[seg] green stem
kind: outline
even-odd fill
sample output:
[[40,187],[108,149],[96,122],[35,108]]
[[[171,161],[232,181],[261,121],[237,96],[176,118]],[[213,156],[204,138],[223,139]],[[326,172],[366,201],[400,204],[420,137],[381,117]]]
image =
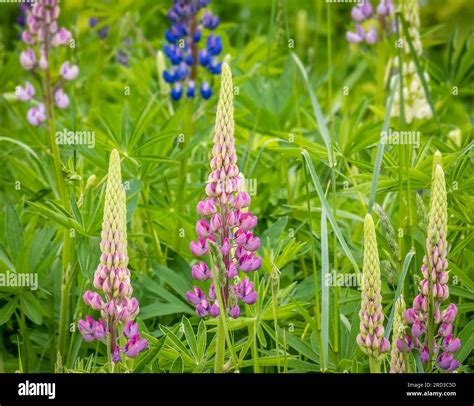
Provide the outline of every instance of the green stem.
[[63,271],[61,285],[60,313],[59,324],[58,351],[61,355],[63,359],[63,363],[67,365],[67,350],[66,350],[68,339],[67,341],[69,329],[68,327],[69,319],[69,310],[70,288],[71,284],[70,277],[70,267],[69,256],[71,248],[71,239],[68,231],[66,229],[63,246],[63,264],[67,264],[63,267]]
[[429,296],[428,298],[429,302],[428,307],[429,305],[428,312],[428,324],[427,328],[428,344],[429,357],[425,367],[425,372],[430,373],[432,372],[433,347],[434,341],[434,306],[433,289],[433,285],[430,280]]
[[215,364],[214,373],[223,373],[224,360],[225,350],[225,329],[223,317],[219,317],[217,321],[216,346]]
[[252,344],[251,351],[253,362],[253,372],[255,373],[259,373],[261,372],[260,367],[258,361],[258,349],[257,330],[256,321],[255,319],[254,323],[249,326],[249,335],[251,335],[252,339]]
[[385,101],[384,82],[386,63],[385,40],[384,42],[383,37],[379,42],[377,47],[378,49],[377,56],[376,77],[377,87],[377,91],[376,100],[378,104],[383,106]]
[[370,374],[371,373],[379,373],[381,372],[380,367],[380,361],[376,360],[375,358],[370,356],[369,359]]
[[[332,43],[331,39],[332,35],[331,22],[331,10],[332,4],[328,3],[326,5],[326,12],[328,28],[327,37],[327,53],[328,75],[328,99],[330,103],[333,100],[332,95]],[[329,111],[329,116],[332,117],[332,109],[330,106]]]
[[[70,230],[65,229],[64,234],[64,241],[62,251],[62,271],[61,294],[60,321],[59,326],[58,351],[65,360],[67,342],[69,307],[69,289],[70,285],[68,276],[69,276],[71,249],[71,243]],[[69,212],[69,202],[65,183],[62,175],[60,151],[56,140],[56,136],[51,83],[49,68],[45,72],[44,91],[48,117],[48,121],[50,144],[53,157],[54,170],[55,174],[58,191],[65,210]],[[48,59],[48,46],[45,47],[46,59]]]
[[27,330],[25,316],[24,312],[21,309],[19,318],[17,314],[18,323],[19,323],[23,344],[23,350],[24,354],[23,359],[23,372],[27,372],[26,373],[30,372],[29,369],[29,353],[30,349],[29,340],[29,336]]
[[274,291],[277,289],[272,289],[272,309],[274,326],[275,336],[275,341],[277,360],[277,372],[280,373],[281,364],[280,357],[279,349],[280,345],[279,346],[278,324],[277,311],[278,303],[278,299],[277,297],[278,291]]
[[[226,342],[229,349],[236,370],[238,370],[238,362],[237,357],[233,348],[233,344],[230,338],[227,327],[227,315],[222,292],[222,288],[220,285],[218,271],[215,266],[215,262],[212,254],[210,252],[210,266],[213,279],[215,286],[217,301],[220,310],[218,320],[218,326],[216,346],[216,351],[215,372],[219,373],[223,372],[223,367],[225,348]],[[223,331],[220,331],[221,327]]]
[[[174,245],[176,251],[178,252],[181,244],[181,240],[179,231],[182,226],[181,214],[184,214],[184,207],[186,203],[186,200],[184,195],[187,182],[188,162],[188,155],[184,153],[184,155],[180,169],[180,176],[178,184],[178,190],[176,203],[177,211],[180,215],[177,222],[177,229],[175,234]],[[185,138],[182,146],[184,150],[186,144],[189,145],[193,132],[194,101],[193,98],[187,101],[183,131],[183,133]]]
[[[326,6],[328,27],[327,40],[327,52],[328,74],[329,74],[328,81],[328,100],[332,101],[332,40],[331,42],[332,33],[331,4],[327,3]],[[333,291],[334,297],[334,318],[333,322],[334,334],[334,353],[337,355],[339,351],[339,288],[335,286]],[[331,165],[331,176],[332,198],[332,209],[335,216],[336,214],[337,207],[336,184],[335,164],[336,164],[335,154],[332,141],[331,144],[331,162],[328,163]],[[334,231],[333,236],[333,269],[338,269],[337,252],[337,246],[338,242],[336,233]],[[329,117],[332,117],[332,108],[329,109]],[[326,365],[324,361],[322,365]]]
[[308,183],[306,166],[303,164],[307,202],[307,206],[309,221],[309,228],[312,250],[312,257],[313,279],[315,295],[315,316],[317,329],[320,335],[321,331],[320,309],[319,296],[319,286],[317,273],[315,252],[316,248],[314,244],[314,239],[312,225],[312,217],[310,199],[309,188]]

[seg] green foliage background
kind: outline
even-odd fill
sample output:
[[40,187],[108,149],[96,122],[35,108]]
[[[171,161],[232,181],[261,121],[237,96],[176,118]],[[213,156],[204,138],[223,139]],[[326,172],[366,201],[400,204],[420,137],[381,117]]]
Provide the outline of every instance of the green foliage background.
[[[474,54],[472,28],[473,15],[471,0],[421,2],[421,32],[425,55],[421,62],[428,71],[436,115],[433,120],[413,123],[410,129],[421,133],[419,149],[391,146],[385,149],[377,185],[373,184],[377,150],[389,90],[376,78],[383,60],[377,59],[377,49],[349,46],[344,35],[350,24],[350,4],[326,3],[322,1],[257,1],[229,0],[212,2],[212,10],[223,20],[218,30],[239,91],[235,98],[236,141],[240,168],[245,177],[258,185],[251,209],[258,215],[263,267],[254,277],[260,300],[230,324],[234,346],[226,355],[228,369],[251,372],[368,371],[368,361],[356,345],[360,291],[355,287],[325,287],[321,272],[352,274],[362,267],[363,222],[372,186],[376,186],[375,200],[395,229],[399,255],[390,246],[379,214],[375,216],[383,273],[383,302],[386,321],[401,286],[408,304],[416,293],[426,239],[416,193],[428,208],[433,152],[442,151],[448,191],[450,293],[460,311],[454,327],[463,344],[457,356],[466,372],[473,363],[474,328],[473,169],[472,126]],[[138,318],[151,347],[123,369],[138,372],[207,372],[213,369],[215,320],[199,320],[183,295],[192,286],[189,243],[194,238],[195,204],[204,196],[219,81],[213,82],[214,96],[208,101],[172,103],[161,91],[155,51],[163,47],[169,1],[73,1],[63,1],[60,22],[73,32],[77,47],[64,52],[80,66],[80,77],[70,86],[71,108],[56,114],[56,129],[95,132],[95,148],[86,145],[60,146],[72,211],[68,212],[57,198],[47,128],[32,128],[26,121],[26,107],[14,98],[14,87],[29,79],[17,60],[22,46],[17,39],[17,4],[1,4],[0,147],[0,272],[39,273],[39,290],[0,287],[0,372],[101,371],[106,360],[104,348],[83,341],[74,326],[86,311],[81,294],[90,287],[98,261],[104,185],[110,151],[117,147],[122,157],[122,170],[127,192],[130,267],[134,289],[142,307]],[[66,333],[66,351],[58,361],[57,352],[61,283],[61,251],[64,229],[73,231],[73,256],[68,317],[72,329]],[[90,16],[100,16],[111,29],[104,41],[87,25]],[[116,63],[119,49],[129,54],[129,68]],[[337,227],[320,225],[322,214],[334,217]],[[447,135],[457,127],[461,133],[459,140]],[[394,45],[386,42],[386,52],[395,54]],[[459,88],[459,95],[452,96],[453,85]],[[328,154],[335,158],[329,166]],[[393,119],[389,127],[398,128]]]

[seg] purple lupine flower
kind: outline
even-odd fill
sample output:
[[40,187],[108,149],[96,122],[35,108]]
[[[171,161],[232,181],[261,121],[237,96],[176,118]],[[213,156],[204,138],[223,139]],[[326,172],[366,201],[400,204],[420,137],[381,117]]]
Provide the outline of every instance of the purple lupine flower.
[[43,103],[41,103],[36,107],[34,107],[30,108],[27,114],[27,119],[30,124],[34,126],[38,126],[39,125],[47,119],[45,107]]
[[65,79],[69,81],[74,80],[77,78],[79,71],[78,72],[78,67],[75,65],[71,65],[69,61],[66,61],[61,65],[60,70],[60,75]]
[[[105,25],[103,26],[97,30],[97,33],[100,39],[104,39],[107,37],[109,30],[109,25]],[[100,22],[100,18],[94,17],[90,17],[89,20],[89,27],[91,28],[95,28]]]
[[86,320],[79,320],[78,324],[78,328],[82,335],[85,341],[92,341],[96,339],[95,334],[96,327],[97,323],[91,316],[87,315],[85,319]]
[[193,278],[200,281],[204,281],[210,278],[211,278],[211,274],[206,264],[206,263],[201,261],[199,264],[195,264],[192,268],[192,274]]
[[[451,302],[443,312],[441,308],[442,303],[449,298],[448,280],[447,241],[447,201],[445,177],[441,164],[441,154],[437,152],[434,159],[429,222],[427,230],[426,248],[427,252],[423,259],[421,270],[423,277],[419,285],[419,294],[413,299],[413,307],[406,310],[405,319],[411,327],[411,337],[408,333],[404,339],[410,343],[410,349],[418,350],[422,362],[426,364],[433,361],[443,370],[452,371],[458,368],[460,363],[454,359],[453,353],[459,350],[461,343],[459,339],[453,337],[453,323],[457,314],[457,306]],[[428,342],[428,325],[431,320],[435,333],[432,343]],[[431,312],[434,319],[429,320]],[[430,355],[430,343],[433,351]],[[432,312],[429,311],[432,304]],[[433,298],[432,303],[429,297]],[[441,351],[440,355],[435,357]]]
[[[108,174],[101,236],[102,240],[100,244],[102,254],[100,258],[100,263],[94,275],[94,286],[97,290],[102,291],[103,296],[97,292],[85,291],[83,298],[84,302],[94,310],[100,311],[101,317],[96,323],[88,314],[84,320],[79,320],[78,325],[79,330],[86,341],[109,339],[110,357],[115,364],[122,359],[121,352],[132,359],[147,347],[147,340],[140,338],[138,324],[133,321],[139,312],[138,300],[132,296],[133,291],[130,279],[130,272],[128,268],[126,217],[126,198],[121,179],[120,158],[118,152],[114,149],[111,154]],[[120,337],[126,337],[128,341],[123,348],[120,348]]]
[[[364,42],[370,45],[376,44],[382,35],[390,35],[395,32],[393,29],[393,25],[395,21],[395,10],[393,4],[393,0],[380,0],[375,10],[375,12],[370,0],[363,0],[363,2],[358,4],[352,8],[351,15],[355,29],[355,31],[348,31],[346,34],[347,41],[353,43],[359,43]],[[361,28],[363,24],[365,28]]]
[[123,351],[127,356],[131,358],[135,358],[138,354],[146,349],[148,345],[148,343],[146,339],[141,339],[139,335],[140,334],[135,334],[125,345]]
[[116,363],[120,362],[122,359],[119,346],[117,344],[114,348],[113,352],[112,357],[113,362]]
[[221,262],[215,264],[217,275],[221,275],[217,284],[209,267],[202,261],[192,267],[193,278],[200,281],[212,280],[207,295],[202,289],[196,286],[186,293],[187,300],[195,306],[197,315],[202,317],[210,314],[213,318],[221,314],[216,293],[216,284],[219,288],[225,310],[233,319],[239,317],[240,313],[239,301],[250,305],[257,301],[257,293],[254,289],[254,284],[247,278],[239,280],[238,273],[239,269],[246,273],[256,271],[261,265],[261,258],[255,253],[260,245],[260,240],[251,231],[257,224],[257,217],[247,210],[250,204],[250,195],[243,190],[243,180],[238,169],[234,135],[232,76],[229,67],[226,63],[222,67],[221,88],[217,111],[214,145],[212,150],[211,169],[205,191],[208,196],[197,204],[197,212],[202,218],[197,221],[196,227],[197,241],[191,241],[190,248],[193,255],[200,257],[213,250],[221,257]]
[[33,98],[35,94],[35,90],[33,86],[30,82],[26,82],[24,88],[20,86],[18,86],[17,91],[17,95],[18,99],[25,102],[29,101]]
[[136,323],[132,320],[129,320],[124,327],[122,331],[123,335],[128,338],[130,339],[135,336],[138,332],[139,328],[138,323]]
[[[71,33],[66,29],[58,26],[58,17],[60,13],[59,0],[37,0],[28,7],[24,7],[22,12],[26,12],[26,28],[21,35],[22,41],[29,47],[20,54],[19,62],[24,69],[36,75],[49,69],[49,57],[54,48],[67,45],[71,39]],[[34,100],[35,91],[32,84],[28,82],[26,88],[17,87],[17,93],[18,99],[25,102],[35,101],[35,106],[29,109],[27,116],[28,122],[34,126],[38,126],[48,118],[44,104],[49,100],[45,99]],[[66,109],[69,105],[69,99],[62,86],[62,79],[73,80],[77,78],[79,71],[78,67],[67,61],[62,65],[60,73],[62,77],[54,84],[50,84],[54,92],[54,100],[60,109]],[[47,71],[46,75],[52,76]]]
[[[222,41],[220,37],[212,32],[219,25],[220,19],[204,9],[211,2],[207,1],[183,0],[174,0],[173,6],[167,14],[172,26],[165,33],[165,37],[168,43],[164,48],[164,52],[173,66],[168,70],[163,70],[163,78],[167,83],[172,84],[170,94],[173,100],[180,100],[184,92],[189,99],[195,97],[198,76],[207,72],[212,75],[221,73],[222,63],[216,58],[222,52]],[[207,81],[203,81],[199,86],[200,94],[203,99],[209,99],[212,94],[212,89]],[[200,50],[199,47],[204,29],[211,31],[207,38],[204,46]]]
[[21,2],[19,5],[19,15],[17,19],[17,23],[20,27],[24,27],[26,23],[28,11],[31,9],[32,4],[29,2]]
[[55,101],[57,106],[61,109],[66,109],[69,105],[69,99],[67,95],[68,94],[65,94],[62,88],[59,88],[55,93]]

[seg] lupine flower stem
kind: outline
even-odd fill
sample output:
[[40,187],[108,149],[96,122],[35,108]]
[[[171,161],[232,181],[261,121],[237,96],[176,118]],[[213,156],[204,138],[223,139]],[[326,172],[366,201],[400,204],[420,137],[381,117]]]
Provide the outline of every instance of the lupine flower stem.
[[398,341],[403,340],[405,333],[405,327],[404,314],[406,310],[406,305],[403,296],[400,296],[397,300],[395,304],[395,308],[393,328],[392,333],[392,343],[391,354],[390,373],[403,373],[407,372],[407,363],[406,356],[407,352],[402,348],[402,352],[398,347]]
[[425,372],[430,373],[433,371],[433,353],[434,331],[434,309],[435,305],[433,296],[432,291],[432,285],[430,282],[430,288],[428,298],[428,323],[427,327],[428,345],[429,356],[428,361],[425,366]]
[[[216,344],[216,349],[215,372],[220,373],[224,372],[225,348],[226,342],[232,357],[235,369],[238,369],[238,365],[237,360],[227,328],[228,324],[227,313],[222,311],[221,311],[218,318]],[[216,297],[220,309],[225,309],[226,307],[224,296],[225,292],[226,266],[221,253],[216,244],[209,242],[210,261],[213,279],[215,284]]]
[[[214,372],[219,374],[224,372],[225,343],[225,326],[225,312],[221,312],[217,320],[216,345],[216,357],[214,365]],[[212,254],[209,255],[211,264],[212,276],[215,281],[219,281],[215,265],[215,259]],[[224,309],[224,302],[222,299],[221,287],[216,285],[216,291],[217,301],[220,309]]]
[[78,320],[78,328],[86,341],[103,341],[107,347],[110,373],[114,371],[114,365],[122,360],[122,354],[134,359],[138,354],[146,349],[148,344],[146,339],[140,337],[138,324],[134,320],[139,311],[138,300],[132,296],[131,276],[128,267],[127,241],[126,196],[121,177],[120,158],[118,151],[113,149],[110,158],[106,189],[100,246],[101,250],[100,262],[94,276],[93,285],[100,293],[87,290],[82,298],[94,311],[100,311],[101,318],[97,321],[87,314],[84,320]]
[[380,365],[381,363],[377,359],[373,357],[369,357],[369,365],[370,373],[379,373],[381,372]]
[[438,370],[455,371],[461,363],[454,358],[454,353],[460,349],[461,341],[453,336],[453,326],[457,313],[457,306],[451,302],[446,309],[442,310],[440,305],[449,298],[449,289],[448,284],[449,276],[447,254],[448,249],[447,234],[447,197],[445,176],[441,164],[441,154],[437,152],[434,158],[432,184],[430,202],[429,223],[427,228],[426,251],[421,270],[423,277],[419,285],[419,294],[413,299],[413,306],[405,312],[405,320],[412,326],[410,333],[405,335],[405,340],[399,343],[400,347],[409,350],[417,350],[420,354],[420,360],[425,366],[425,372],[432,372],[435,365]]
[[362,351],[368,355],[369,359],[370,373],[376,373],[380,372],[380,363],[384,357],[389,348],[389,342],[384,336],[384,318],[382,306],[380,267],[376,237],[374,222],[370,214],[367,214],[364,222],[364,243],[363,276],[361,308],[359,315],[360,317],[360,332],[357,338],[357,342]]
[[[183,143],[183,147],[190,142],[193,135],[194,129],[194,125],[193,121],[194,115],[194,99],[189,99],[186,106],[184,118],[184,124],[183,133],[185,142]],[[185,154],[182,161],[180,168],[180,174],[177,197],[178,207],[182,207],[186,203],[185,192],[187,183],[188,171],[188,154]],[[176,242],[175,246],[178,251],[182,238],[179,237],[179,232],[175,232]],[[177,231],[181,228],[181,216],[179,221],[178,219]]]
[[[67,29],[58,26],[58,18],[60,13],[59,0],[39,0],[27,7],[25,29],[21,35],[22,41],[29,46],[20,56],[20,63],[23,68],[42,80],[43,94],[39,99],[39,103],[30,108],[27,114],[27,119],[31,125],[38,126],[47,121],[57,192],[65,210],[70,213],[70,206],[66,186],[62,172],[62,166],[60,153],[56,138],[54,111],[54,104],[61,109],[67,108],[69,104],[69,99],[62,89],[66,81],[72,81],[77,77],[79,70],[77,66],[71,65],[69,61],[65,61],[59,70],[60,78],[53,83],[50,64],[50,53],[52,49],[61,46],[65,46],[70,42],[71,34]],[[70,230],[65,229],[64,240],[62,248],[62,269],[61,296],[58,345],[58,352],[65,362],[68,333],[70,273],[71,243]],[[38,102],[34,99],[35,91],[34,86],[27,81],[24,87],[17,87],[17,98],[24,102]]]
[[[71,243],[70,230],[64,229],[64,239],[62,251],[62,278],[60,308],[58,344],[58,351],[66,362],[66,350],[68,333],[69,317],[69,307],[70,271],[70,259],[72,246]],[[62,173],[62,165],[60,153],[58,145],[56,141],[56,134],[53,104],[52,89],[49,64],[45,71],[44,89],[48,128],[51,149],[53,157],[53,162],[56,181],[59,195],[61,199],[65,210],[69,211],[70,207],[66,187]],[[45,51],[46,59],[48,59],[49,47],[49,41],[45,40]]]
[[278,306],[278,294],[280,286],[280,270],[273,263],[273,268],[270,277],[271,281],[272,303],[272,310],[274,325],[275,339],[275,343],[277,359],[277,372],[280,373],[281,362],[280,361],[280,350],[278,328],[278,312],[277,314]]

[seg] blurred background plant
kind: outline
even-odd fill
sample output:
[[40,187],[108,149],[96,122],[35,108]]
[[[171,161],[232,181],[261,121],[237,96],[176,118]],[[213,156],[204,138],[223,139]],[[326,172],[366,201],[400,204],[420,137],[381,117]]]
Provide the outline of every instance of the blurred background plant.
[[[317,0],[306,2],[230,0],[210,3],[206,8],[221,21],[212,32],[219,37],[234,77],[235,135],[239,164],[259,222],[255,232],[261,237],[262,268],[253,282],[259,298],[239,319],[229,320],[231,347],[226,350],[224,370],[248,372],[369,371],[368,359],[358,348],[360,289],[358,280],[362,266],[363,219],[367,211],[373,212],[382,269],[382,308],[386,318],[385,337],[391,338],[395,303],[401,292],[409,304],[416,295],[425,247],[425,219],[429,197],[433,152],[441,150],[448,191],[450,300],[459,307],[453,331],[463,344],[456,357],[461,363],[460,371],[468,371],[472,364],[474,295],[472,129],[473,76],[472,11],[470,0],[428,0],[420,2],[420,38],[423,45],[422,66],[429,74],[433,119],[407,123],[387,116],[387,106],[393,98],[379,46],[383,44],[384,60],[398,56],[394,41],[380,41],[373,47],[348,44],[345,33],[353,29],[350,4]],[[91,284],[99,256],[100,228],[108,155],[116,147],[122,158],[122,178],[127,196],[128,254],[134,292],[141,305],[138,320],[150,346],[127,367],[136,372],[204,372],[214,370],[216,319],[199,320],[184,295],[192,286],[189,246],[197,219],[194,203],[204,198],[219,83],[213,83],[214,95],[207,100],[183,98],[173,105],[162,73],[172,65],[162,54],[172,1],[154,2],[73,0],[61,3],[61,24],[69,29],[77,45],[71,52],[81,74],[68,85],[69,107],[54,114],[56,130],[72,136],[59,147],[67,201],[58,197],[48,128],[28,125],[24,104],[16,100],[15,87],[27,78],[18,60],[24,47],[19,38],[19,4],[1,4],[0,151],[0,273],[39,275],[39,289],[0,286],[0,372],[99,371],[104,363],[106,349],[84,342],[76,327],[86,310],[81,295]],[[403,130],[419,134],[419,146],[380,144],[381,130]],[[67,308],[61,305],[62,252],[66,233],[71,241]],[[61,308],[69,328],[59,330]],[[385,359],[380,370],[389,372],[390,356]],[[422,365],[411,363],[415,371],[422,371]],[[65,338],[59,347],[60,330]]]

